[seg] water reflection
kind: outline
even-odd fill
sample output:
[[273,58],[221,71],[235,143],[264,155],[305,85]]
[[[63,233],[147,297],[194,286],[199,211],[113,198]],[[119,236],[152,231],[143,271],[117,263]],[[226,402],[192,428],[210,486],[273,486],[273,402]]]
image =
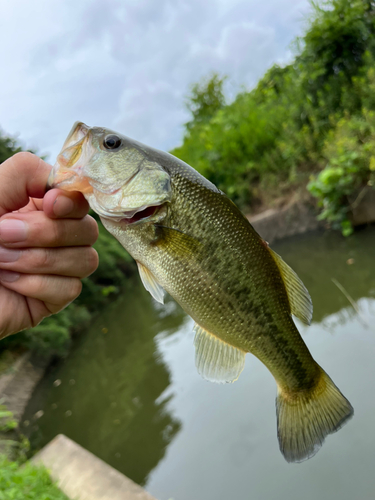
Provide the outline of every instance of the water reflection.
[[319,233],[303,235],[277,243],[273,247],[293,268],[301,278],[309,291],[313,301],[314,308],[313,321],[320,322],[325,317],[348,307],[349,301],[333,282],[332,278],[338,281],[355,301],[363,297],[375,298],[375,275],[374,270],[375,240],[374,227],[370,227],[361,231],[351,238],[345,238],[336,232]]
[[[33,448],[42,446],[60,432],[65,434],[147,488],[158,500],[218,500],[232,498],[279,500],[337,500],[351,500],[355,498],[373,498],[375,490],[375,434],[373,428],[375,405],[373,382],[375,378],[375,337],[373,324],[375,319],[375,228],[371,227],[346,240],[336,233],[316,233],[289,239],[273,247],[297,271],[310,291],[314,304],[313,324],[308,328],[298,324],[314,357],[326,370],[355,407],[355,417],[340,432],[329,437],[317,456],[299,465],[286,464],[278,450],[274,401],[276,388],[272,376],[256,358],[248,354],[244,371],[236,384],[218,385],[203,381],[195,370],[192,322],[171,300],[165,307],[154,304],[145,290],[135,287],[133,295],[125,297],[106,311],[77,344],[66,361],[53,369],[38,388],[24,418],[34,423],[28,427]],[[336,279],[355,302],[356,311],[331,279]],[[39,409],[45,412],[39,420],[33,422],[33,416]],[[57,378],[62,380],[58,388],[52,385]]]
[[162,458],[166,447],[180,428],[180,422],[165,409],[168,398],[158,398],[170,384],[170,375],[167,368],[155,346],[154,337],[162,328],[166,337],[181,326],[185,314],[172,302],[168,303],[169,315],[163,319],[164,311],[159,315],[147,293],[136,285],[130,298],[123,298],[107,310],[74,349],[66,361],[53,368],[39,388],[26,413],[25,420],[34,421],[33,415],[42,408],[44,412],[43,418],[33,425],[31,439],[33,449],[42,446],[58,433],[65,434],[139,483],[143,483],[149,473]]

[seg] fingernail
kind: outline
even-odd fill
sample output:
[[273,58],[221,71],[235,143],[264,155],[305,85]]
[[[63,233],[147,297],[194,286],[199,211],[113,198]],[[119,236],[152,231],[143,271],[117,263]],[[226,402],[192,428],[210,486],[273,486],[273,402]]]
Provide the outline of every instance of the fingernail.
[[17,250],[10,249],[2,247],[0,247],[0,262],[3,263],[10,262],[14,262],[18,260],[21,254],[21,252]]
[[0,238],[3,242],[7,243],[11,243],[20,242],[26,240],[27,236],[27,224],[23,221],[15,219],[7,219],[0,222]]
[[5,282],[15,282],[20,276],[20,274],[12,271],[2,270],[0,270],[0,281]]
[[61,195],[57,197],[53,205],[53,209],[54,213],[57,217],[63,217],[68,215],[73,211],[74,207],[74,203],[70,198]]

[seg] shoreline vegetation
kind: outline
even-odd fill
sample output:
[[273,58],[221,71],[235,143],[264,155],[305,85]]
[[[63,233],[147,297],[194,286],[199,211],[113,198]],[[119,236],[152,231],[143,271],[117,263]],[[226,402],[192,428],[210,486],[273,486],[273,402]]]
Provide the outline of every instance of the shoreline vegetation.
[[[350,203],[364,187],[375,188],[375,4],[369,0],[330,0],[312,4],[312,12],[307,22],[305,34],[295,41],[295,59],[284,67],[276,65],[269,69],[253,90],[241,90],[231,103],[227,103],[224,93],[226,77],[215,74],[192,86],[186,104],[192,119],[186,123],[182,144],[170,152],[190,164],[232,198],[245,213],[256,214],[267,208],[281,208],[294,197],[304,200],[314,197],[321,212],[318,217],[348,236],[353,230],[350,217]],[[67,354],[71,336],[83,330],[98,310],[129,286],[129,277],[136,274],[136,266],[126,251],[102,226],[97,216],[93,214],[99,224],[100,234],[95,246],[100,256],[99,268],[93,275],[83,280],[83,291],[78,299],[62,312],[46,319],[35,328],[4,339],[0,344],[0,353],[7,349],[16,350],[31,349],[43,354],[63,356]],[[0,163],[22,149],[15,139],[0,134]]]

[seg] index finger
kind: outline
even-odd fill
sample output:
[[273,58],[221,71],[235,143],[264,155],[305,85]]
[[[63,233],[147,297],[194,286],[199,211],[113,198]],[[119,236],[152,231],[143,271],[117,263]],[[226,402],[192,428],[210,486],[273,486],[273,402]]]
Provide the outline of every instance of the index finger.
[[82,194],[76,191],[64,191],[60,189],[52,189],[45,194],[43,201],[43,210],[48,217],[53,219],[60,218],[71,218],[76,219],[83,218],[89,212],[89,205],[88,203]]
[[42,198],[45,194],[48,177],[52,167],[34,154],[27,152],[21,152],[8,159],[0,165],[0,217],[5,214],[19,209],[27,205],[30,197],[37,198]]

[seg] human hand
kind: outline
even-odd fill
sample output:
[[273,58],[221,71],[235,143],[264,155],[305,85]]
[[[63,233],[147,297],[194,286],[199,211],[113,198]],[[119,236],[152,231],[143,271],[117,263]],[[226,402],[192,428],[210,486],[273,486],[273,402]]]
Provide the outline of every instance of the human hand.
[[98,255],[91,246],[98,238],[98,228],[94,219],[87,214],[89,209],[88,203],[80,193],[74,192],[69,193],[56,189],[45,192],[47,181],[51,166],[31,153],[18,153],[0,165],[0,339],[23,329],[35,326],[44,318],[63,309],[80,294],[82,286],[80,279],[93,273],[98,265]]

